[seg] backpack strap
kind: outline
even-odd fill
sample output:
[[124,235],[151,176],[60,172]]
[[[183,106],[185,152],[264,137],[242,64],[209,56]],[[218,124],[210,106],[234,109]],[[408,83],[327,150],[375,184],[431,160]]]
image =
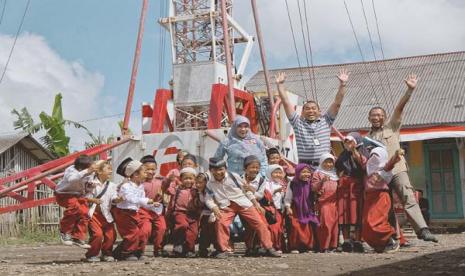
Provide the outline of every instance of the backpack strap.
[[104,189],[94,198],[100,199],[105,194],[107,190],[109,185],[110,185],[109,181],[106,181],[105,184]]
[[175,206],[180,194],[180,189],[176,189],[176,191],[173,204],[173,209],[174,207]]
[[265,180],[265,178],[264,177],[260,177],[259,183],[257,189],[257,191],[259,191]]
[[231,178],[237,187],[238,188],[242,190],[242,188],[239,184],[238,181],[234,175],[230,172],[228,172],[229,177]]

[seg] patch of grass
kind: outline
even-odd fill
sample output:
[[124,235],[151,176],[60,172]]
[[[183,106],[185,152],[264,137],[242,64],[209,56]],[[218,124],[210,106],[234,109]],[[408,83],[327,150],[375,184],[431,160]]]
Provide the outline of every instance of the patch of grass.
[[20,234],[16,237],[0,237],[0,246],[11,245],[27,245],[45,243],[59,243],[59,236],[58,231],[45,231],[39,228],[31,229],[24,227],[20,227]]

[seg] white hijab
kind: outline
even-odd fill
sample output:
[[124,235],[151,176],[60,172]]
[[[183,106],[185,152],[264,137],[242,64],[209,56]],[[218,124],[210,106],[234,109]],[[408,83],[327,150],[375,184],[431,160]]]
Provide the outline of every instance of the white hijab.
[[385,148],[383,147],[376,147],[370,152],[370,156],[367,162],[367,172],[368,176],[372,175],[374,173],[378,173],[385,181],[390,182],[392,178],[392,173],[384,171],[383,169],[386,164],[387,164],[388,160],[388,154]]
[[266,177],[269,181],[273,181],[272,177],[272,173],[276,170],[279,169],[284,172],[283,167],[277,164],[271,164],[273,165],[269,165],[266,171]]
[[334,169],[329,170],[325,170],[322,165],[325,160],[330,159],[332,159],[334,163],[336,159],[332,154],[328,153],[324,153],[326,154],[322,154],[319,160],[319,165],[316,171],[317,172],[319,172],[325,175],[330,177],[330,179],[334,181],[338,181],[339,179],[339,177],[337,175],[335,167],[332,168]]

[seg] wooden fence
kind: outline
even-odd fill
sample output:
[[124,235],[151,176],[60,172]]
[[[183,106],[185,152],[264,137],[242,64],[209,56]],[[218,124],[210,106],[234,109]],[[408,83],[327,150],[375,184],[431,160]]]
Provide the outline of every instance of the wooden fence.
[[[0,214],[0,238],[16,237],[20,236],[21,231],[34,231],[38,230],[51,233],[58,231],[59,221],[62,214],[61,208],[55,204],[51,204],[44,206],[40,206],[28,209],[20,210],[12,213]],[[0,178],[12,173],[21,171],[39,165],[39,162],[30,155],[21,145],[16,145],[0,154]],[[34,195],[36,199],[46,198],[54,195],[53,191],[45,185],[39,185]],[[16,200],[9,197],[0,198],[0,206],[2,207],[19,203]],[[7,187],[16,183],[10,183]]]

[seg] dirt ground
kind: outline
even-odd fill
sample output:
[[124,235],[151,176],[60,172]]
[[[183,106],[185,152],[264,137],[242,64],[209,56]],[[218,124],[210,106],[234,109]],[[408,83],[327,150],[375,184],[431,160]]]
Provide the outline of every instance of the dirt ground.
[[[76,247],[67,247],[60,245],[51,245],[45,244],[33,246],[5,246],[0,251],[0,275],[119,275],[199,275],[294,275],[382,275],[448,275],[465,275],[465,233],[460,234],[452,234],[438,235],[440,242],[436,244],[411,239],[412,246],[391,254],[385,254],[367,253],[363,254],[351,253],[333,253],[323,254],[309,253],[294,255],[284,255],[282,259],[270,258],[248,258],[237,256],[224,260],[195,258],[195,259],[156,258],[148,258],[144,261],[132,262],[98,263],[92,264],[80,262],[85,251]],[[146,251],[147,257],[153,252]]]

